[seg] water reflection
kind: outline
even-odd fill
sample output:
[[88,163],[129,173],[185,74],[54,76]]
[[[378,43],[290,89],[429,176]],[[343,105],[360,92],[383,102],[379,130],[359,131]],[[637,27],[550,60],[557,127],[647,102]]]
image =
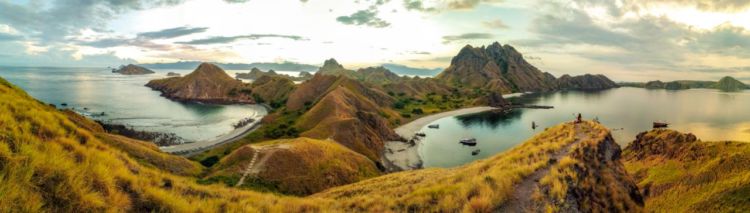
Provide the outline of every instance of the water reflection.
[[491,111],[473,114],[460,116],[456,116],[456,119],[461,123],[464,128],[468,128],[473,127],[477,125],[493,129],[498,128],[499,125],[506,126],[510,124],[515,120],[521,117],[522,111],[517,109],[509,112],[495,111]]

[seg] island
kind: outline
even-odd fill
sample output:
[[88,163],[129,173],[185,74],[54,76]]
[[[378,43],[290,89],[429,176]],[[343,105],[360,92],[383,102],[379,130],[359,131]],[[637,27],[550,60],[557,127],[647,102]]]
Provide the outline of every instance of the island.
[[131,64],[121,66],[117,69],[112,69],[112,73],[118,73],[124,75],[140,75],[151,74],[155,73],[155,72],[149,69],[137,65]]

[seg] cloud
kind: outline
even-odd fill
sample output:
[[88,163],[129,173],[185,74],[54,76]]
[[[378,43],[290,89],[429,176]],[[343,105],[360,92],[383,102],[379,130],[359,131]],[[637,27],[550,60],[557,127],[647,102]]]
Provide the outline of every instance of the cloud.
[[509,29],[509,26],[505,24],[502,20],[498,19],[495,20],[482,22],[482,25],[488,28],[493,29]]
[[9,41],[17,41],[22,39],[22,37],[17,35],[8,34],[0,32],[0,42]]
[[440,12],[448,10],[468,10],[473,9],[479,5],[483,3],[500,3],[505,1],[503,0],[430,0],[432,1],[424,0],[403,0],[404,7],[408,10],[413,10],[425,12]]
[[481,3],[496,3],[503,2],[503,0],[455,0],[451,1],[448,1],[447,5],[448,9],[472,9],[474,8]]
[[136,36],[138,37],[150,39],[166,39],[179,37],[192,34],[205,32],[209,28],[205,27],[198,27],[194,28],[186,27],[175,27],[177,28],[172,28],[149,32],[140,33]]
[[639,4],[643,5],[663,3],[667,3],[677,5],[694,7],[694,8],[705,11],[724,12],[740,12],[750,8],[750,1],[746,0],[631,0],[631,4]]
[[491,39],[495,36],[493,34],[483,33],[464,33],[466,34],[455,35],[443,36],[443,43],[450,43],[456,41],[466,40],[485,39]]
[[252,40],[256,40],[264,38],[278,38],[296,40],[294,41],[301,40],[308,40],[305,38],[300,36],[294,35],[289,35],[267,34],[249,34],[251,35],[229,36],[219,36],[211,37],[203,39],[198,39],[190,41],[184,42],[176,42],[182,44],[205,45],[210,44],[222,44],[236,42],[234,41],[245,39]]
[[368,9],[366,10],[361,10],[354,13],[348,16],[340,16],[335,19],[339,22],[348,25],[361,25],[373,27],[378,28],[382,28],[390,26],[391,24],[377,17],[377,11],[373,9]]

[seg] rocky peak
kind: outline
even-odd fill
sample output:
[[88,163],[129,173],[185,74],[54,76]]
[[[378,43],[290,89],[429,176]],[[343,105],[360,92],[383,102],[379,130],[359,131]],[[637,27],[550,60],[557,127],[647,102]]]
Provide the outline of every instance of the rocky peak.
[[227,80],[234,81],[234,79],[230,76],[222,69],[216,65],[209,63],[201,63],[197,69],[185,77],[187,78],[196,77],[201,77],[216,78],[222,80]]
[[669,157],[673,157],[685,154],[689,154],[689,151],[680,149],[685,146],[684,145],[699,141],[697,137],[690,133],[681,133],[673,130],[665,129],[655,129],[650,131],[639,133],[634,141],[629,144],[625,149],[630,158],[641,159],[653,155],[663,155]]
[[334,70],[343,69],[345,68],[334,59],[332,58],[327,60],[325,60],[323,66],[319,69],[322,70]]
[[262,71],[256,67],[254,67],[251,69],[251,73],[255,73],[260,72]]

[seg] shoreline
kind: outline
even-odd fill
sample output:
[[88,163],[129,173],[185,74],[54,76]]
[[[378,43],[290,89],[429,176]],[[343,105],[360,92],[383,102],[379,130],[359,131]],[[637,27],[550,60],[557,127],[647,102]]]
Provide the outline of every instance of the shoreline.
[[398,141],[386,141],[384,152],[381,162],[385,167],[388,173],[422,168],[422,161],[418,151],[418,146],[420,143],[420,139],[414,135],[421,130],[425,126],[433,122],[443,118],[464,115],[479,113],[494,110],[500,109],[500,108],[485,106],[477,107],[464,108],[430,115],[422,117],[400,126],[394,129],[395,132],[402,137],[408,140],[408,142]]
[[210,140],[199,141],[170,146],[165,146],[159,147],[160,150],[167,153],[186,156],[187,157],[197,154],[214,147],[231,142],[235,141],[240,139],[259,128],[261,121],[264,116],[253,116],[254,121],[240,128],[235,129],[227,133]]

